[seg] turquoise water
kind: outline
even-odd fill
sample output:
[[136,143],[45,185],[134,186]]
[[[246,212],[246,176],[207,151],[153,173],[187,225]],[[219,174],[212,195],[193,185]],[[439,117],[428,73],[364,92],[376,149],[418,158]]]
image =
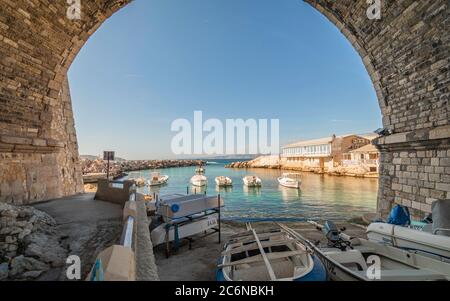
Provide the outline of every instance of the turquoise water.
[[[282,187],[278,184],[277,179],[283,172],[279,170],[261,169],[228,169],[223,166],[230,161],[221,160],[214,164],[206,166],[206,175],[209,181],[208,187],[203,189],[189,185],[190,178],[194,175],[195,167],[162,169],[158,171],[170,176],[168,184],[159,188],[140,188],[141,192],[150,193],[156,192],[160,195],[178,193],[202,193],[206,191],[208,195],[221,194],[225,202],[225,207],[223,211],[223,217],[229,219],[251,221],[271,220],[286,221],[303,221],[309,219],[325,219],[340,220],[355,217],[359,217],[366,213],[375,212],[378,186],[378,179],[368,179],[319,175],[312,173],[302,173],[302,184],[300,190]],[[242,178],[247,175],[256,175],[261,178],[263,183],[261,188],[248,188],[243,186]],[[230,176],[233,180],[233,188],[219,188],[215,186],[214,178],[221,175]],[[150,178],[151,170],[137,172],[130,172],[129,177],[141,177]]]

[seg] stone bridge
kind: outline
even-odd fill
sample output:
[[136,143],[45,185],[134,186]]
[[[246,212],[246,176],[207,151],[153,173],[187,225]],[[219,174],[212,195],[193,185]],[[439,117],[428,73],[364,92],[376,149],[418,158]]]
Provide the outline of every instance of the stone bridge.
[[[379,139],[377,143],[381,151],[381,171],[378,206],[379,212],[385,215],[394,202],[405,204],[412,209],[413,215],[420,217],[430,210],[430,204],[436,198],[450,198],[450,111],[449,99],[450,77],[450,35],[449,0],[422,1],[406,0],[390,1],[382,0],[381,19],[369,19],[366,13],[369,6],[365,0],[305,0],[333,22],[352,44],[361,57],[373,82],[382,112],[384,127],[393,134]],[[103,22],[128,4],[132,0],[81,0],[81,19],[67,19],[68,5],[66,0],[0,0],[0,201],[11,203],[31,203],[75,194],[83,191],[76,135],[67,75],[67,71],[80,49]]]

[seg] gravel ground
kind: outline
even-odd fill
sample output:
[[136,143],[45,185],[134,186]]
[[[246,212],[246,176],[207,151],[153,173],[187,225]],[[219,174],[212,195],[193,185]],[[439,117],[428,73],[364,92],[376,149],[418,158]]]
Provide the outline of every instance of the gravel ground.
[[[61,244],[67,249],[69,255],[78,255],[81,260],[81,264],[83,279],[86,277],[95,261],[97,255],[106,248],[114,244],[119,242],[122,231],[122,206],[101,201],[94,200],[94,194],[83,194],[77,196],[56,200],[35,205],[34,207],[51,215],[57,221],[57,229],[65,239]],[[65,280],[65,275],[64,270],[59,269],[48,273],[42,280]]]

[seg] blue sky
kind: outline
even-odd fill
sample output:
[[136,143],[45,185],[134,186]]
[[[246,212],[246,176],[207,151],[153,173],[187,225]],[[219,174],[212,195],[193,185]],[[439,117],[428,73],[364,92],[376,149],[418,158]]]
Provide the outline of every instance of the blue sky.
[[280,118],[280,139],[282,145],[300,139],[317,138],[337,133],[370,132],[381,126],[381,115],[374,88],[358,54],[337,28],[312,7],[300,0],[136,0],[104,23],[80,52],[70,69],[69,75],[80,153],[96,155],[107,149],[115,150],[118,156],[133,159],[171,158],[170,142],[174,134],[170,128],[172,121],[178,118],[193,119],[193,110],[202,110],[205,119],[216,118],[224,120],[228,118]]

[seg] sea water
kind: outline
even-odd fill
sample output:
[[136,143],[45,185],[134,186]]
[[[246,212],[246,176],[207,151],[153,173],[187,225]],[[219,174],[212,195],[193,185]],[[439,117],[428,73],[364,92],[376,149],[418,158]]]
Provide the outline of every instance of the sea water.
[[[244,221],[299,221],[323,219],[340,220],[345,220],[356,217],[360,217],[367,213],[374,213],[376,208],[378,185],[378,179],[367,178],[344,177],[323,175],[307,172],[301,172],[302,185],[300,189],[287,188],[279,185],[277,179],[284,171],[272,169],[230,169],[224,167],[230,160],[215,160],[207,165],[205,175],[208,179],[208,186],[204,188],[195,187],[190,184],[190,179],[195,173],[196,167],[174,168],[155,170],[170,177],[168,184],[160,187],[140,188],[141,192],[153,194],[155,192],[161,195],[177,193],[181,194],[192,193],[206,193],[210,195],[220,194],[225,203],[222,213],[223,218]],[[242,178],[247,175],[256,175],[262,179],[262,188],[249,188],[244,186]],[[233,181],[233,187],[225,188],[217,187],[214,180],[218,176],[229,176]],[[130,172],[129,177],[143,177],[149,179],[153,169],[137,172]]]

